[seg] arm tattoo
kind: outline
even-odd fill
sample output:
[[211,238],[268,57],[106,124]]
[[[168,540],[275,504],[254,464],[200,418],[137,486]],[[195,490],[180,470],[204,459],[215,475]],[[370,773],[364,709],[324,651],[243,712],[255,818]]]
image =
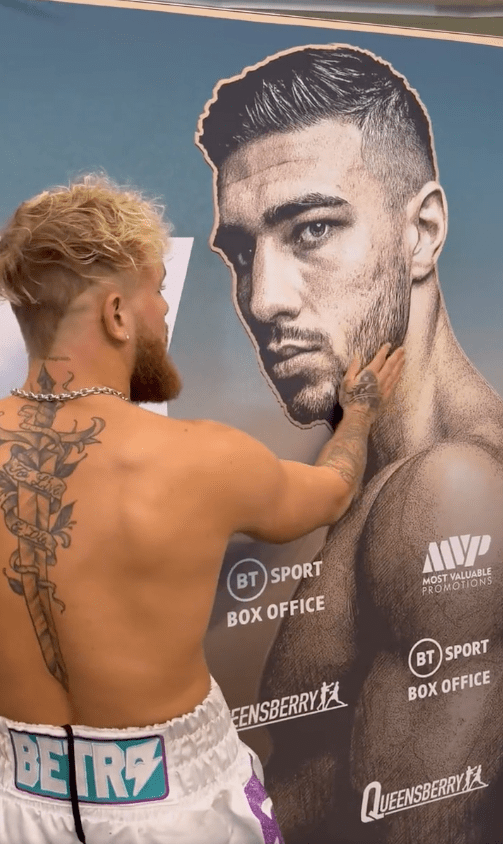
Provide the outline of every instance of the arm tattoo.
[[[62,613],[66,606],[56,595],[56,586],[49,578],[48,566],[56,566],[58,542],[64,549],[71,545],[72,516],[75,501],[63,505],[63,498],[67,488],[64,479],[70,476],[85,457],[85,446],[101,442],[95,438],[105,427],[105,420],[93,417],[91,427],[78,432],[76,422],[71,432],[60,432],[53,429],[56,414],[63,404],[54,402],[43,402],[37,407],[27,404],[21,407],[18,415],[22,418],[17,432],[0,428],[0,445],[11,441],[10,457],[0,468],[0,504],[8,530],[17,540],[17,546],[9,560],[10,570],[2,570],[13,592],[24,597],[43,657],[50,672],[68,692],[68,677],[60,646],[53,613],[56,604]],[[55,383],[43,365],[37,382],[44,392],[51,392]],[[69,461],[74,449],[82,456],[76,461]]]
[[315,465],[323,465],[336,470],[341,477],[353,488],[358,488],[363,476],[367,459],[367,445],[372,416],[365,412],[356,410],[352,412],[346,412],[334,435],[321,452]]
[[352,403],[365,404],[373,411],[377,411],[380,407],[381,399],[378,382],[376,377],[372,371],[368,370],[363,370],[358,377],[357,381],[348,390],[344,381],[340,389],[339,402],[343,408]]

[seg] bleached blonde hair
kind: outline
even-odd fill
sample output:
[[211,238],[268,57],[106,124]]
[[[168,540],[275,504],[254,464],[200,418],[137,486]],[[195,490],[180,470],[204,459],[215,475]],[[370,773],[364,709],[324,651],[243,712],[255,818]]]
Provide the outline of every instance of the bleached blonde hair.
[[73,299],[102,277],[129,270],[138,271],[160,259],[169,244],[170,224],[163,219],[164,207],[131,188],[121,188],[103,174],[88,174],[67,186],[59,186],[45,191],[20,205],[0,233],[0,297],[9,301],[18,320],[29,352],[44,355],[51,346],[59,323]]

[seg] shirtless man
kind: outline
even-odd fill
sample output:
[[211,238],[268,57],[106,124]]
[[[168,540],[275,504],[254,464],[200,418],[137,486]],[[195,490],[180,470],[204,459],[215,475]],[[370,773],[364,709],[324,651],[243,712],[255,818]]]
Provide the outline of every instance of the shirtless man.
[[133,403],[175,399],[182,383],[166,352],[166,303],[161,293],[169,235],[159,210],[133,191],[121,191],[106,180],[90,176],[71,186],[46,192],[19,206],[0,239],[0,289],[18,318],[28,351],[29,369],[24,386],[0,401],[0,754],[0,844],[70,844],[77,837],[92,844],[128,842],[198,844],[281,844],[282,839],[255,754],[240,743],[218,686],[210,678],[202,648],[224,551],[231,535],[239,530],[276,543],[293,539],[321,525],[334,523],[348,508],[364,471],[369,430],[380,404],[389,398],[402,369],[403,351],[384,347],[365,371],[354,362],[345,379],[344,420],[315,467],[279,460],[259,443],[240,432],[209,421],[177,421],[144,411]]
[[[236,305],[253,341],[261,367],[289,418],[300,427],[331,419],[345,368],[355,353],[368,362],[385,339],[406,348],[404,375],[393,399],[372,430],[364,491],[349,513],[328,535],[320,577],[300,583],[295,599],[324,593],[326,612],[284,619],[265,670],[261,699],[279,698],[321,687],[327,678],[338,678],[348,706],[319,716],[286,721],[271,728],[273,751],[265,773],[287,844],[374,842],[394,844],[495,844],[503,827],[498,781],[503,777],[503,755],[498,744],[503,722],[502,598],[503,594],[503,403],[463,354],[453,334],[438,285],[437,262],[446,234],[446,201],[439,183],[429,118],[416,93],[386,62],[358,48],[326,46],[291,50],[219,84],[201,119],[197,141],[214,170],[216,215],[212,246],[232,269]],[[481,766],[482,787],[458,797],[455,784],[470,766]],[[430,783],[410,798],[404,790]],[[447,658],[457,644],[457,660]]]

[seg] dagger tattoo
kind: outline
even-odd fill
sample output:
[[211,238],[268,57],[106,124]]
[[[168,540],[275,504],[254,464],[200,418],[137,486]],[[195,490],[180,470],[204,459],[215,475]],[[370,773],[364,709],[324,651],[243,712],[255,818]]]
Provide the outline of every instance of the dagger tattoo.
[[[0,504],[8,530],[17,540],[17,546],[9,558],[10,570],[3,570],[14,593],[24,597],[44,660],[50,672],[68,692],[68,677],[54,621],[55,605],[64,613],[65,605],[56,595],[56,585],[49,579],[49,566],[56,566],[58,543],[65,549],[71,545],[71,531],[75,523],[72,519],[75,502],[62,504],[67,488],[65,481],[87,455],[85,451],[86,446],[101,442],[96,438],[105,426],[105,420],[92,417],[92,426],[78,432],[76,423],[70,432],[58,432],[52,427],[62,402],[46,401],[35,407],[29,404],[22,406],[18,414],[22,419],[18,431],[10,431],[0,427],[0,445],[12,441],[9,460],[0,467]],[[44,393],[51,393],[56,383],[43,365],[37,382]],[[70,460],[74,450],[81,456],[76,460]]]

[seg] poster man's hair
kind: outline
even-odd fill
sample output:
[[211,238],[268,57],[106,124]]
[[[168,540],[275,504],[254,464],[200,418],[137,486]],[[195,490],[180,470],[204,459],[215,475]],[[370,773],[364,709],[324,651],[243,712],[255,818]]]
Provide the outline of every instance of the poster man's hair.
[[201,122],[201,129],[197,141],[217,171],[229,156],[244,144],[277,132],[287,132],[311,126],[325,119],[331,118],[356,125],[362,131],[362,155],[368,170],[386,184],[390,205],[401,208],[428,180],[436,178],[436,164],[429,118],[417,95],[390,65],[368,52],[349,47],[306,47],[274,57],[265,63],[247,71],[240,77],[221,83]]

